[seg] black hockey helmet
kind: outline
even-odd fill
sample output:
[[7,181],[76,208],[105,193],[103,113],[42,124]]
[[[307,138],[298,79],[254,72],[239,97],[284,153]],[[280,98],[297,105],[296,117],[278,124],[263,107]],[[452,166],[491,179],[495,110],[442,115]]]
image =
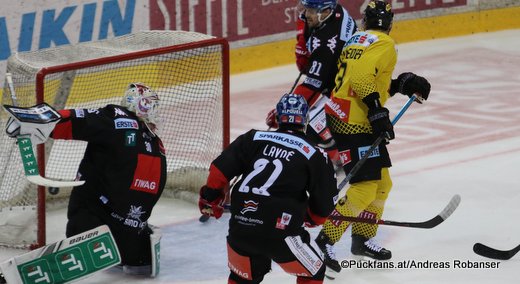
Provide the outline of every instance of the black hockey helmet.
[[301,4],[306,8],[316,9],[318,12],[322,12],[323,10],[328,9],[334,10],[337,4],[337,0],[301,0]]
[[309,107],[304,97],[297,94],[287,93],[282,96],[280,100],[276,106],[276,118],[277,122],[280,126],[284,124],[288,124],[293,125],[300,127],[306,128],[308,121],[308,113]]
[[391,5],[387,1],[381,0],[370,0],[364,12],[364,16],[363,20],[365,24],[365,29],[374,29],[388,31],[391,29],[393,18],[393,14]]

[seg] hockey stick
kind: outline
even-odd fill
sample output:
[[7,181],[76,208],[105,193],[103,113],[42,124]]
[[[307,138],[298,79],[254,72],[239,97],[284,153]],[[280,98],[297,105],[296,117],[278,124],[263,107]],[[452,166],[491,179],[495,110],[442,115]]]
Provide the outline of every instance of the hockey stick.
[[[338,192],[351,180],[353,176],[357,174],[357,173],[371,155],[372,153],[379,145],[385,137],[383,132],[373,143],[358,162],[355,164],[349,173],[340,183],[338,186]],[[408,100],[391,122],[394,126],[414,101],[423,101],[422,97],[418,96],[414,93]]]
[[[291,93],[293,92],[301,77],[303,73],[304,72],[300,72],[293,84],[289,92],[287,93]],[[267,130],[268,131],[270,131],[272,127],[270,125]],[[201,217],[202,219],[202,216]]]
[[296,86],[300,80],[301,76],[302,76],[303,72],[300,72],[295,81],[289,92],[290,93],[292,93],[296,87]]
[[[28,181],[34,184],[47,187],[69,187],[78,186],[84,184],[84,181],[64,181],[49,179],[42,177],[39,173],[38,165],[35,157],[30,135],[21,135],[16,138],[20,153],[24,169],[25,175]],[[13,105],[17,106],[18,104],[11,73],[6,73],[6,79],[8,87],[11,97]]]
[[454,195],[446,207],[437,215],[431,219],[426,221],[420,222],[402,222],[387,220],[376,219],[368,218],[355,217],[336,215],[332,215],[328,218],[332,220],[346,221],[360,223],[376,224],[381,225],[397,226],[413,228],[418,228],[429,229],[433,228],[437,226],[446,220],[457,208],[460,203],[461,199],[460,195],[456,194],[458,195]]
[[520,245],[510,250],[505,251],[492,248],[480,243],[476,243],[473,247],[473,251],[477,254],[486,257],[494,259],[504,260],[508,260],[512,258],[516,253],[520,251]]

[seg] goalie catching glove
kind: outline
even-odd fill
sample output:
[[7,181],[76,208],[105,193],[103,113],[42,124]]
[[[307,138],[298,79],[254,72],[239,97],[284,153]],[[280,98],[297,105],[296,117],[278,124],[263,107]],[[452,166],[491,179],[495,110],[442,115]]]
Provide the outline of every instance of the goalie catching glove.
[[206,186],[202,186],[200,190],[199,195],[199,199],[198,203],[199,209],[202,214],[212,216],[218,219],[223,215],[224,209],[223,204],[225,197],[223,190],[218,189],[214,189]]
[[25,108],[6,105],[4,105],[4,109],[8,112],[10,116],[6,125],[6,133],[9,137],[16,138],[19,136],[30,136],[33,145],[41,144],[45,142],[54,128],[61,118],[61,115],[54,109],[46,103],[42,103],[34,106]]
[[[392,80],[389,92],[391,96],[398,92],[410,97],[415,94],[417,94],[421,96],[423,100],[427,100],[431,89],[431,86],[428,80],[411,72],[406,72],[399,75],[397,79]],[[415,100],[419,103],[423,103],[419,100]]]

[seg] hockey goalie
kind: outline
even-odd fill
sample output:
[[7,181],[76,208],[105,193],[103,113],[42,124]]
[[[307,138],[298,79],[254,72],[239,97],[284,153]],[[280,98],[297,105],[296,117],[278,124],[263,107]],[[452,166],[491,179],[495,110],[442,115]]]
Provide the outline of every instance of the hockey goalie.
[[124,272],[130,274],[156,276],[159,270],[159,253],[160,231],[149,225],[147,221],[165,186],[167,165],[163,143],[157,134],[159,105],[159,96],[149,87],[141,83],[131,83],[125,92],[120,105],[110,104],[98,109],[69,109],[57,111],[45,103],[29,108],[4,106],[10,115],[5,131],[12,138],[25,138],[33,144],[43,144],[48,138],[82,140],[88,143],[75,180],[84,183],[73,188],[68,205],[66,232],[66,239],[1,263],[0,267],[8,283],[36,283],[38,279],[52,278],[54,283],[68,283],[96,272],[119,264]]

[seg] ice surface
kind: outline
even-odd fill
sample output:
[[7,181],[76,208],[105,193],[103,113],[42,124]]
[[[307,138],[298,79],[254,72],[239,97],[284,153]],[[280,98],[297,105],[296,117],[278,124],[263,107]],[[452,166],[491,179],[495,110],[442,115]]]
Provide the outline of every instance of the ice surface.
[[[344,269],[337,279],[326,283],[472,283],[517,283],[520,276],[520,256],[499,263],[497,269],[471,269],[453,268],[457,261],[481,262],[490,260],[474,254],[471,249],[474,243],[481,242],[499,249],[511,249],[520,243],[520,226],[516,220],[520,214],[520,93],[520,30],[505,31],[399,45],[399,58],[394,77],[401,72],[412,71],[428,78],[432,84],[432,92],[428,101],[423,105],[413,104],[396,126],[396,138],[390,145],[393,166],[391,170],[394,186],[387,203],[383,219],[398,221],[421,221],[429,219],[439,213],[455,193],[462,196],[461,205],[446,222],[433,229],[415,229],[385,226],[380,226],[377,240],[393,252],[392,264],[409,261],[450,264],[451,269]],[[152,214],[151,223],[163,227],[161,275],[153,280],[126,276],[117,271],[102,272],[80,283],[226,283],[228,275],[225,240],[228,216],[202,224],[197,221],[199,214],[195,205],[181,201],[163,198]],[[283,93],[289,90],[298,74],[294,65],[233,76],[231,82],[231,133],[232,139],[250,128],[265,129],[264,118]],[[55,241],[64,237],[65,210],[50,212],[48,222],[48,241]],[[264,283],[295,283],[295,279],[273,264],[273,271],[266,276]],[[336,246],[338,258],[350,260],[350,239],[348,232]],[[391,113],[395,114],[406,101],[407,97],[399,96],[388,102]],[[22,252],[15,250],[0,249],[0,262]]]

